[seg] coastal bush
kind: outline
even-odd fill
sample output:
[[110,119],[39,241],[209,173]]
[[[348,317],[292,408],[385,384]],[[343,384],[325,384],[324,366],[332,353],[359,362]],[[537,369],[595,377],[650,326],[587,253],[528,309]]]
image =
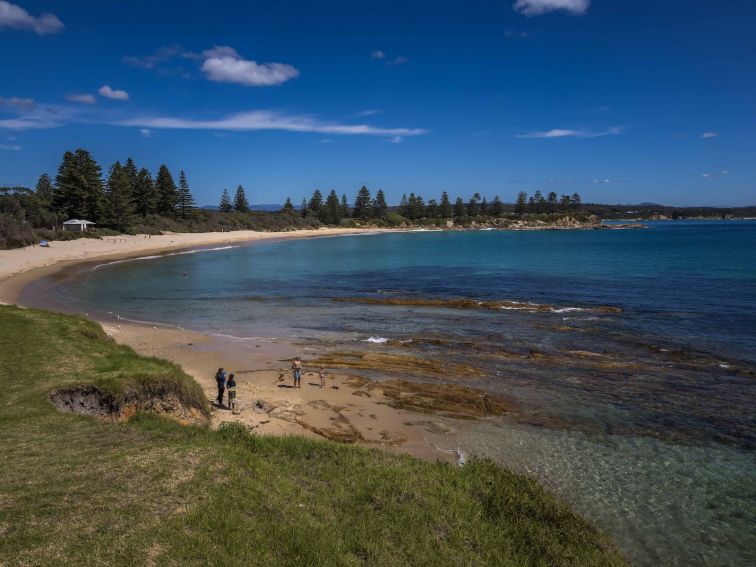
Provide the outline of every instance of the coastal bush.
[[543,490],[533,479],[513,474],[488,461],[472,459],[463,469],[355,446],[295,437],[275,438],[254,435],[238,424],[224,425],[218,432],[205,427],[185,426],[149,413],[138,413],[127,423],[110,423],[56,411],[47,396],[66,385],[91,384],[120,395],[134,387],[160,394],[164,382],[184,393],[186,403],[195,403],[203,393],[177,366],[155,358],[143,358],[111,341],[96,325],[81,318],[0,305],[0,436],[4,458],[0,473],[0,556],[4,565],[120,565],[165,564],[188,565],[577,565],[581,566],[626,565],[605,536]]
[[398,213],[392,212],[387,215],[387,221],[389,225],[394,227],[403,225],[403,224],[407,223],[407,219]]
[[18,220],[12,216],[7,214],[0,214],[0,249],[12,248],[26,246],[36,242],[36,236],[31,226]]

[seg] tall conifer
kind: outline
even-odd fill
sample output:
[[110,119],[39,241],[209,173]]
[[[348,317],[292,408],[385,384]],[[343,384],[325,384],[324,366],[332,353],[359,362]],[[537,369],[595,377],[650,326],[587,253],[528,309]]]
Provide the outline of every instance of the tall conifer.
[[156,212],[161,215],[172,218],[176,216],[176,207],[178,199],[178,192],[175,183],[169,170],[166,165],[161,165],[155,182],[156,196]]
[[106,223],[119,232],[124,231],[131,223],[134,210],[132,194],[128,173],[122,165],[118,161],[111,166],[105,192],[105,219]]
[[249,212],[249,205],[244,188],[240,184],[237,188],[234,200],[233,208],[237,211],[243,213]]
[[180,172],[177,205],[178,212],[182,219],[186,219],[194,213],[196,206],[190,191],[185,173],[182,169]]

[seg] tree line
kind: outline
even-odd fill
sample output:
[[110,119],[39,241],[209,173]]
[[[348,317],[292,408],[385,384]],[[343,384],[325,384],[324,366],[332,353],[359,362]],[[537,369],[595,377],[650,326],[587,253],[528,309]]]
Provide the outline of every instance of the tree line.
[[[384,192],[379,189],[373,197],[367,187],[362,186],[356,195],[352,206],[349,206],[346,194],[342,195],[340,199],[333,189],[324,200],[321,190],[316,189],[309,200],[303,199],[299,211],[302,217],[314,216],[325,224],[339,224],[341,220],[349,218],[363,220],[387,220],[390,214],[395,213],[407,220],[434,219],[453,219],[458,222],[468,218],[489,217],[503,217],[508,209],[497,194],[491,202],[476,192],[467,202],[458,196],[452,204],[447,191],[442,192],[440,199],[430,199],[426,202],[422,196],[413,193],[403,195],[398,207],[390,207],[387,203]],[[577,193],[559,196],[551,191],[545,198],[540,191],[536,191],[532,196],[528,197],[527,193],[520,191],[513,211],[516,215],[555,213],[579,210],[581,206],[581,196]],[[291,198],[287,198],[282,211],[291,214],[296,214]]]
[[166,165],[161,165],[155,178],[147,168],[138,168],[130,156],[123,165],[118,160],[109,167],[107,177],[103,180],[101,167],[88,151],[79,148],[74,152],[66,151],[55,178],[51,179],[49,175],[43,173],[37,184],[36,193],[40,201],[62,217],[86,219],[103,226],[122,231],[133,224],[137,218],[154,214],[173,219],[187,219],[195,212],[196,206],[184,171],[180,170],[178,186]]

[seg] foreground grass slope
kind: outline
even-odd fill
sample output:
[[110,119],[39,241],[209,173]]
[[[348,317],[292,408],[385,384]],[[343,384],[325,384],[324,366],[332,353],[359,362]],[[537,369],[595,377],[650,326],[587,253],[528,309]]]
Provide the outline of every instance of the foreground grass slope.
[[275,565],[446,565],[624,565],[605,537],[529,479],[507,472],[486,461],[474,460],[461,469],[354,447],[294,438],[260,438],[233,427],[216,432],[200,427],[185,427],[161,418],[140,414],[127,423],[104,423],[92,418],[58,413],[47,400],[50,390],[75,384],[94,384],[116,396],[135,389],[162,391],[164,383],[186,403],[204,406],[198,386],[174,364],[140,357],[104,337],[97,326],[79,318],[0,305],[0,565]]

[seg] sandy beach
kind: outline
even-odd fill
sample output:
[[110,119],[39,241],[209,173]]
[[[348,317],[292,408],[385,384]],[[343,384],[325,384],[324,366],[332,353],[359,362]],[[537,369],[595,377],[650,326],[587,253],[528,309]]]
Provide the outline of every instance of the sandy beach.
[[[99,321],[107,333],[120,344],[128,345],[141,354],[168,359],[182,366],[202,387],[211,401],[217,396],[214,375],[217,368],[223,367],[237,375],[240,411],[235,415],[225,407],[213,406],[211,426],[216,427],[227,421],[239,421],[260,434],[281,435],[297,435],[370,445],[431,460],[457,461],[454,420],[449,412],[414,411],[397,402],[396,391],[393,398],[387,397],[379,383],[357,376],[342,368],[337,372],[328,371],[325,389],[320,387],[316,367],[310,366],[304,356],[305,371],[301,389],[291,388],[290,359],[302,350],[284,341],[260,341],[238,340],[174,328],[160,328],[121,322]],[[170,234],[148,237],[142,235],[52,242],[49,248],[35,247],[0,251],[0,303],[17,303],[21,291],[32,282],[81,263],[103,260],[114,260],[186,249],[246,242],[375,233],[375,230],[329,228],[279,233],[244,231],[222,233]]]

